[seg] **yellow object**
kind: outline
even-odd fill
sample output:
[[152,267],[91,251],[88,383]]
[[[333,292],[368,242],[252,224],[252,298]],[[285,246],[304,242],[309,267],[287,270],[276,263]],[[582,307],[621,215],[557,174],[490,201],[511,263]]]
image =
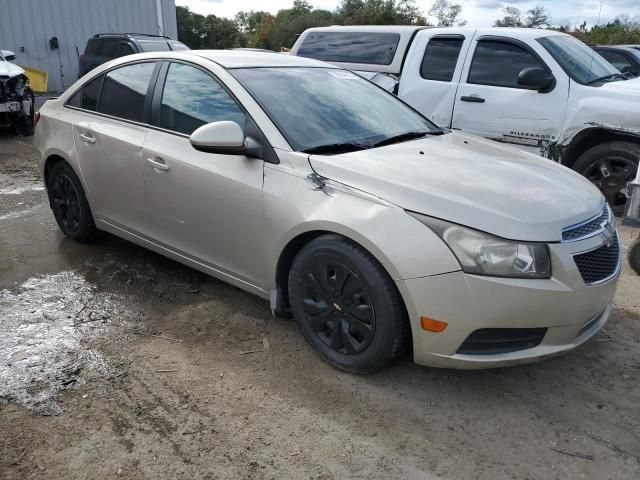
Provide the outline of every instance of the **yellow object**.
[[25,73],[29,80],[29,85],[31,89],[35,92],[47,92],[48,88],[48,72],[38,69],[20,65],[25,71]]
[[421,316],[421,325],[423,329],[428,331],[435,332],[441,332],[445,330],[448,326],[447,322],[431,319],[425,316]]

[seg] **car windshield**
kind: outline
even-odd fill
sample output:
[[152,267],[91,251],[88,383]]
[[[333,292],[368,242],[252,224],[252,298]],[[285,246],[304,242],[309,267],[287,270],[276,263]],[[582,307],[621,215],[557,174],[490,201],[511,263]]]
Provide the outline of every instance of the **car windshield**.
[[437,127],[389,93],[351,72],[339,69],[287,67],[283,68],[267,68],[235,69],[230,71],[262,107],[296,151],[304,151],[333,146],[351,146],[355,149],[372,147],[381,142],[391,143],[392,138],[397,137],[401,141],[440,131]]
[[605,80],[623,79],[619,71],[599,54],[580,40],[570,36],[559,35],[540,38],[538,41],[560,65],[567,74],[575,81],[584,85],[596,83],[599,80],[607,81]]

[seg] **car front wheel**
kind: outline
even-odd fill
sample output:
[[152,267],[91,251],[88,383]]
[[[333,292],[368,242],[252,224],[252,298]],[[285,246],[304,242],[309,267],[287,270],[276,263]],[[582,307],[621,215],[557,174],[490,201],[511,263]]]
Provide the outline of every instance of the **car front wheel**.
[[390,364],[404,351],[409,334],[402,301],[395,285],[387,273],[371,254],[358,245],[338,235],[323,235],[313,240],[303,247],[294,260],[289,279],[289,298],[294,316],[305,338],[325,360],[339,369],[353,373],[372,373]]

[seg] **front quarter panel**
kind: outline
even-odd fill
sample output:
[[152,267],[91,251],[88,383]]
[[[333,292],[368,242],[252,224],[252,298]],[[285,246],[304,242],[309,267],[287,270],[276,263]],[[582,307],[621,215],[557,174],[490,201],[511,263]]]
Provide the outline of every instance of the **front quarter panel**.
[[[280,254],[291,240],[307,232],[325,231],[340,234],[358,243],[370,252],[383,266],[394,280],[422,277],[460,270],[459,264],[449,249],[435,233],[398,207],[383,200],[334,182],[326,181],[326,188],[322,190],[306,176],[313,172],[304,154],[278,151],[281,158],[281,165],[266,165],[264,182],[265,238],[272,239],[268,248],[267,284],[269,289],[275,289],[275,273]],[[297,164],[298,168],[288,168],[292,164]],[[298,157],[295,163],[289,157]]]

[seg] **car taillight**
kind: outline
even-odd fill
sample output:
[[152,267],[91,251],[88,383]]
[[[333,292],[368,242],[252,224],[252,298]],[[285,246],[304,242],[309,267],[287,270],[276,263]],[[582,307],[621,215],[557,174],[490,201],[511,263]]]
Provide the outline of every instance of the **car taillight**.
[[33,127],[35,128],[40,119],[40,112],[38,111],[37,110],[34,114],[33,123]]

